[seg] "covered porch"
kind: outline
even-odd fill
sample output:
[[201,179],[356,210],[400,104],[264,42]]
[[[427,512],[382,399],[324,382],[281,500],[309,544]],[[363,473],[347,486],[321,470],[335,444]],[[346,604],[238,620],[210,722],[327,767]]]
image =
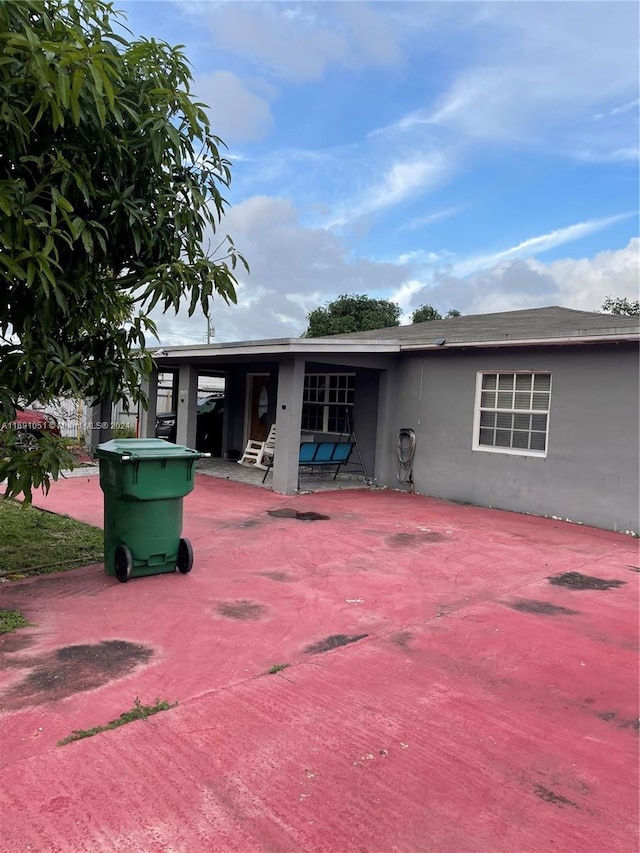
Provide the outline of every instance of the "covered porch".
[[[273,479],[271,471],[264,480],[265,471],[251,466],[241,465],[234,461],[214,457],[200,460],[196,465],[198,473],[231,482],[236,482],[259,487],[269,490],[273,490]],[[351,489],[376,488],[362,474],[340,471],[335,479],[333,471],[312,471],[306,467],[299,470],[298,493],[309,493],[329,491],[339,491]]]
[[[276,426],[273,465],[264,486],[284,495],[329,488],[357,487],[387,480],[392,438],[389,429],[397,341],[339,341],[328,339],[288,339],[282,340],[165,348],[155,354],[156,367],[145,390],[149,398],[149,409],[140,413],[139,436],[155,436],[158,377],[161,373],[173,372],[177,443],[196,448],[198,380],[202,374],[224,378],[224,410],[219,458],[201,462],[203,472],[261,486],[264,472],[236,464],[249,440],[264,441],[272,424]],[[332,471],[309,473],[299,466],[300,442],[338,442],[351,440],[356,444],[349,463],[334,480]]]

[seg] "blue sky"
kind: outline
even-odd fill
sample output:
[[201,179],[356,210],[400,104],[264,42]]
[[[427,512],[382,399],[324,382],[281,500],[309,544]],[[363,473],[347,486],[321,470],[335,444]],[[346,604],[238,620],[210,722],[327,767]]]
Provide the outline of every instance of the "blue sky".
[[[345,292],[399,301],[405,318],[421,304],[476,313],[558,304],[595,311],[608,294],[638,299],[638,5],[632,2],[363,2],[242,2],[118,1],[134,34],[182,44],[193,67],[194,94],[208,105],[214,131],[226,141],[234,176],[221,233],[230,233],[252,267],[250,276],[241,276],[238,307],[214,302],[215,341],[299,336],[305,329],[307,312]],[[207,335],[203,317],[161,317],[161,337],[164,344],[197,343]]]

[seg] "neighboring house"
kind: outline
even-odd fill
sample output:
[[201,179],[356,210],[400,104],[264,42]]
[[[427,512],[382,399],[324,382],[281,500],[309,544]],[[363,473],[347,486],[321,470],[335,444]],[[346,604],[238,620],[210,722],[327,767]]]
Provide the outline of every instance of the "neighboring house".
[[[223,447],[226,458],[237,458],[249,438],[263,440],[271,423],[277,423],[273,489],[288,495],[296,491],[299,439],[344,438],[354,428],[369,479],[380,486],[409,489],[440,498],[565,519],[617,530],[638,532],[639,416],[639,318],[601,314],[552,307],[463,317],[323,338],[282,339],[166,348],[157,357],[158,370],[176,373],[178,392],[178,443],[194,444],[198,373],[225,377],[226,391]],[[141,435],[152,435],[155,416],[152,393],[149,412],[143,417]],[[400,444],[405,466],[399,465],[399,431],[412,437],[413,456],[407,466],[407,443]]]

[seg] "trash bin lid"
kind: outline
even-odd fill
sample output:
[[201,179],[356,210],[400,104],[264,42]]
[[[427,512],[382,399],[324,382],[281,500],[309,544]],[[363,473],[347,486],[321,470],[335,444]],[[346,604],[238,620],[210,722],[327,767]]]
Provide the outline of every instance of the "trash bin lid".
[[201,458],[204,454],[184,446],[174,444],[163,439],[151,438],[147,439],[114,439],[96,446],[95,455],[99,458],[119,459],[124,462],[131,460],[160,459]]

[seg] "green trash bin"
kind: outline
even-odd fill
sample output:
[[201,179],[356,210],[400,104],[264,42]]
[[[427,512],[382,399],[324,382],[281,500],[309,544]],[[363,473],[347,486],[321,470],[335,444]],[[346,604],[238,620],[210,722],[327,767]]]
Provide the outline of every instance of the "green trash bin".
[[104,541],[105,571],[123,583],[134,577],[178,571],[185,574],[192,570],[193,552],[189,540],[181,538],[183,515],[183,497],[191,492],[194,486],[195,464],[198,459],[208,455],[164,440],[155,439],[115,439],[97,446],[95,454],[99,461],[100,483],[104,496]]

